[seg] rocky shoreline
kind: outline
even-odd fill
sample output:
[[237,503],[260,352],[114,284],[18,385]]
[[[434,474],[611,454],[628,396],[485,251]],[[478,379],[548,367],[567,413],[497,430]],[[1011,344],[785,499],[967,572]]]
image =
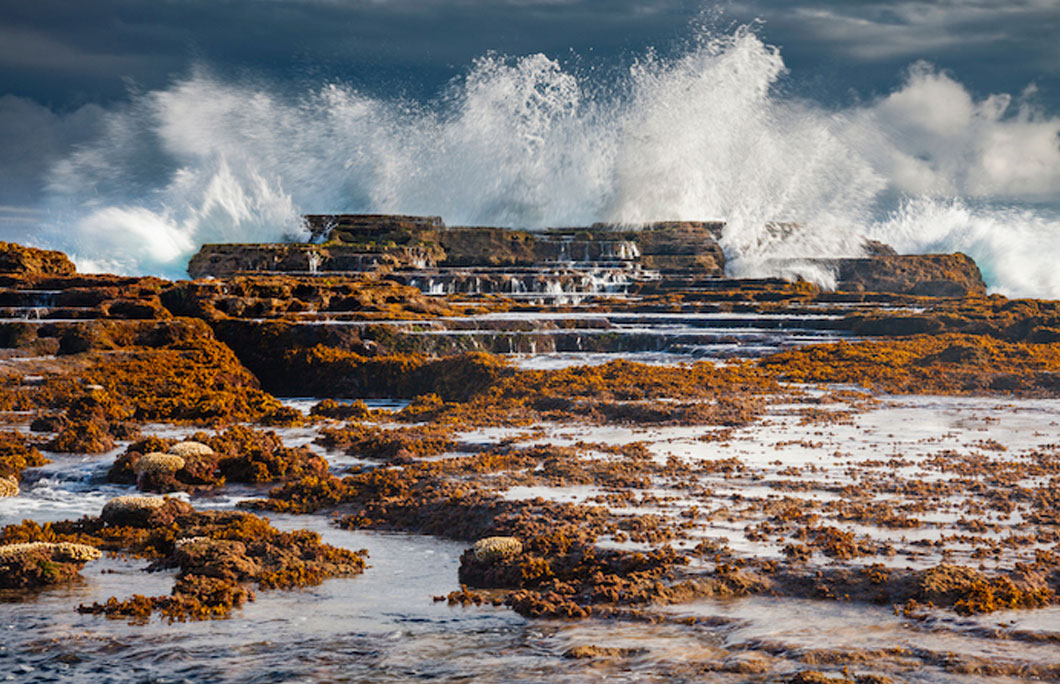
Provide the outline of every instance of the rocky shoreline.
[[[891,607],[910,623],[927,624],[941,614],[971,616],[1060,604],[1060,452],[1053,443],[1008,449],[985,427],[980,442],[945,451],[946,435],[925,434],[886,455],[850,455],[840,440],[898,394],[1054,401],[1060,394],[1060,304],[987,295],[977,266],[964,254],[898,256],[877,245],[872,256],[835,261],[837,288],[829,291],[802,281],[726,279],[716,224],[670,222],[635,232],[605,225],[535,234],[489,228],[449,228],[429,217],[308,217],[322,243],[272,245],[205,245],[189,266],[191,281],[79,274],[62,254],[0,242],[0,410],[6,415],[0,446],[0,493],[18,496],[20,480],[58,454],[117,454],[105,477],[129,497],[81,520],[8,522],[0,534],[0,584],[17,600],[34,600],[28,588],[70,582],[102,551],[141,557],[178,572],[171,595],[114,597],[79,610],[143,622],[155,614],[182,621],[235,615],[256,590],[289,589],[366,571],[363,555],[325,544],[315,533],[281,532],[251,512],[200,510],[195,502],[237,485],[259,487],[240,506],[257,511],[331,515],[343,529],[400,531],[455,539],[468,544],[459,564],[459,589],[434,599],[455,606],[505,606],[528,618],[694,625],[698,619],[660,608],[720,597],[784,597]],[[1000,672],[996,663],[928,654],[882,654],[879,674],[858,654],[739,673],[755,681],[892,681],[928,665],[949,672],[1056,678],[1060,664]],[[637,654],[607,643],[570,653],[570,658],[620,662]],[[543,354],[568,354],[573,363],[540,369],[518,365]],[[312,445],[290,447],[281,432],[294,427],[309,431]],[[681,363],[638,364],[639,354],[670,354]],[[302,396],[320,400],[305,413],[278,398]],[[184,426],[182,441],[154,434],[159,424]],[[785,449],[812,451],[817,461],[784,462]],[[393,411],[349,399],[403,399]],[[695,672],[734,672],[721,660]],[[1050,631],[999,638],[1057,639]],[[320,453],[345,455],[346,465],[330,462]],[[573,500],[548,496],[552,492],[580,492]]]

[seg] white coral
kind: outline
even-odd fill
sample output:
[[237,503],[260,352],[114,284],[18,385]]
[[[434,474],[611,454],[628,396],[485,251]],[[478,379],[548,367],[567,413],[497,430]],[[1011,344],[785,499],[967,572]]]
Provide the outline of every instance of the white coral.
[[40,551],[46,552],[55,562],[77,562],[82,563],[99,559],[102,555],[101,551],[92,546],[68,542],[28,542],[0,546],[0,562],[11,561],[28,554]]
[[134,469],[138,475],[146,474],[172,474],[182,469],[185,465],[185,461],[182,457],[171,453],[151,452],[142,456],[135,464]]
[[142,496],[128,495],[114,498],[110,500],[104,505],[101,516],[106,519],[114,515],[133,512],[153,510],[161,507],[165,502],[164,497],[148,497]]
[[522,544],[520,540],[514,537],[495,536],[481,539],[475,543],[472,549],[477,560],[484,561],[491,561],[506,557],[517,555],[522,552]]
[[174,547],[177,549],[181,549],[188,546],[192,546],[200,544],[206,544],[212,542],[212,538],[201,536],[195,536],[197,537],[192,537],[177,539],[174,543]]
[[215,453],[213,449],[207,445],[200,442],[190,440],[175,444],[168,449],[168,453],[182,457],[197,456],[209,456]]
[[17,479],[13,477],[0,477],[0,498],[18,496],[20,491]]

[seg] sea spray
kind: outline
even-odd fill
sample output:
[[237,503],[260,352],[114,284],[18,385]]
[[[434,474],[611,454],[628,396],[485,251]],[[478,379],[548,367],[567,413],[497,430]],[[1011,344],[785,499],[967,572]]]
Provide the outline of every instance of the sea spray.
[[703,38],[696,48],[674,61],[646,60],[632,68],[632,94],[614,128],[618,150],[613,195],[605,213],[612,221],[638,223],[670,218],[683,219],[720,218],[727,222],[722,242],[734,276],[766,276],[778,267],[774,260],[822,256],[854,256],[860,252],[861,236],[856,227],[866,223],[872,198],[884,187],[884,181],[835,134],[832,118],[803,103],[774,95],[785,67],[778,50],[763,43],[750,29],[742,28],[727,36]]
[[[801,275],[829,285],[830,274],[805,259],[857,255],[866,235],[906,250],[964,249],[980,260],[993,288],[1008,293],[1060,296],[1060,288],[1036,244],[1055,233],[1056,224],[1033,209],[997,211],[945,197],[965,193],[985,198],[1048,194],[1051,177],[1060,178],[1060,122],[1032,109],[1033,93],[975,101],[956,80],[918,64],[900,89],[877,101],[839,112],[785,94],[781,53],[745,26],[727,34],[700,33],[677,58],[642,55],[621,75],[603,83],[543,55],[482,57],[437,100],[425,103],[371,97],[338,83],[294,96],[266,86],[225,82],[200,69],[165,89],[134,95],[130,105],[108,112],[104,134],[54,167],[45,208],[52,220],[39,242],[71,253],[81,268],[182,277],[187,260],[203,242],[253,242],[304,238],[299,214],[326,212],[392,212],[440,215],[449,223],[539,228],[606,221],[627,224],[673,219],[721,219],[728,222],[722,240],[732,276]],[[1013,146],[1034,162],[1034,172],[1019,167],[1006,151]],[[943,136],[938,127],[960,129]]]
[[1060,271],[1055,267],[1060,261],[1060,213],[1049,208],[977,203],[968,200],[919,197],[905,201],[885,219],[870,226],[870,237],[885,241],[903,253],[965,252],[975,260],[992,291],[1015,297],[1060,297]]

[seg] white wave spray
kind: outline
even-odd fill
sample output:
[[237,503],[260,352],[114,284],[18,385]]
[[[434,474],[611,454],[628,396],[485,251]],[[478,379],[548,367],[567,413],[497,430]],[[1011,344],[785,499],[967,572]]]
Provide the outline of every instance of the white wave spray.
[[[993,227],[961,228],[980,219],[965,205],[934,200],[910,201],[881,219],[879,198],[887,191],[926,196],[1047,193],[1060,174],[1059,125],[1020,100],[1018,116],[1007,116],[1012,98],[974,102],[958,84],[926,67],[914,68],[904,89],[867,106],[839,113],[778,93],[785,69],[780,53],[746,27],[723,36],[703,34],[678,58],[642,57],[616,82],[601,84],[566,71],[546,56],[483,57],[437,101],[425,104],[375,98],[335,83],[293,99],[264,87],[226,83],[201,70],[163,90],[137,95],[128,107],[108,113],[105,134],[52,169],[47,207],[53,223],[41,241],[71,253],[82,268],[181,276],[189,256],[204,242],[250,242],[302,237],[301,213],[368,212],[439,214],[449,223],[537,227],[585,224],[600,221],[634,224],[667,219],[721,219],[727,222],[723,243],[734,275],[766,275],[799,258],[858,254],[865,236],[896,243],[900,249],[968,249],[989,262],[994,284],[1002,291],[1060,295],[1060,282],[1013,265],[1034,250],[1016,254],[1006,240],[987,238]],[[1042,219],[1025,237],[1054,234],[1057,226]],[[777,222],[798,222],[797,230],[769,230]],[[811,269],[803,273],[826,282],[829,275]],[[956,126],[957,133],[938,142],[941,132]],[[1018,164],[1032,157],[1032,171]]]

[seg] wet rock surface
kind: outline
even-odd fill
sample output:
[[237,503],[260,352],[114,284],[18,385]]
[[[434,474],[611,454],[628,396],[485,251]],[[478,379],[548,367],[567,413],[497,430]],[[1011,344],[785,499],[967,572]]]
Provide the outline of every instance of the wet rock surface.
[[723,225],[717,222],[673,221],[630,227],[596,224],[586,227],[550,229],[542,232],[490,227],[448,227],[437,217],[370,215],[311,215],[305,220],[321,244],[251,245],[206,245],[192,260],[188,270],[192,277],[229,276],[244,272],[293,271],[360,271],[386,267],[509,267],[532,266],[547,262],[629,262],[664,271],[696,270],[710,276],[721,275],[726,261],[717,241]]
[[883,292],[934,297],[952,297],[957,298],[985,295],[986,287],[975,261],[966,255],[959,253],[948,255],[876,255],[868,258],[846,259],[837,261],[837,290]]

